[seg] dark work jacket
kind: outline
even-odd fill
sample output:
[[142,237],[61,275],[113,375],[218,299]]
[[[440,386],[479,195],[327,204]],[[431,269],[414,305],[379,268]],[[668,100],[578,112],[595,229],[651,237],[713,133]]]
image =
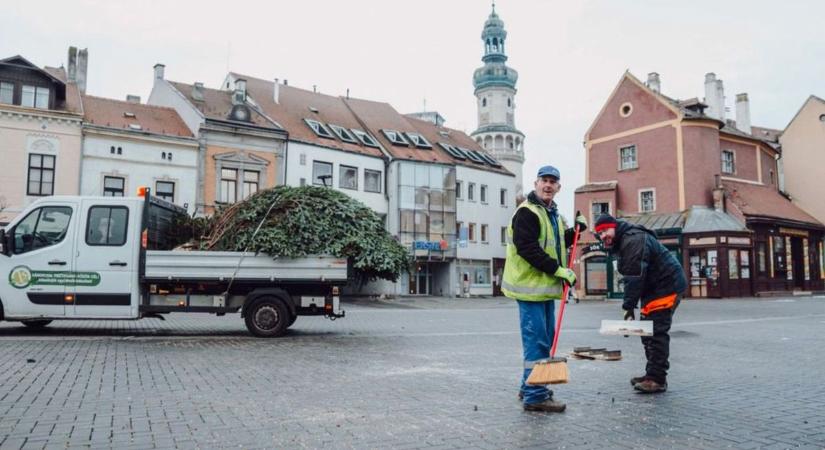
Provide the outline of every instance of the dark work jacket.
[[[540,222],[538,217],[526,208],[519,208],[512,219],[513,233],[513,242],[519,255],[536,269],[548,274],[554,275],[559,266],[559,262],[548,255],[542,248],[538,240],[540,232]],[[556,211],[555,201],[549,210],[544,203],[540,201],[533,190],[525,201],[541,206],[551,219],[552,224],[551,210]],[[574,233],[574,227],[565,230],[565,242],[571,246]],[[555,231],[548,230],[548,234]]]
[[618,220],[614,242],[610,250],[617,258],[618,271],[624,278],[624,296],[623,309],[628,310],[636,308],[640,300],[642,309],[652,300],[671,294],[682,294],[687,287],[687,283],[682,266],[669,250],[660,243],[653,232],[641,226],[630,224],[622,220]]

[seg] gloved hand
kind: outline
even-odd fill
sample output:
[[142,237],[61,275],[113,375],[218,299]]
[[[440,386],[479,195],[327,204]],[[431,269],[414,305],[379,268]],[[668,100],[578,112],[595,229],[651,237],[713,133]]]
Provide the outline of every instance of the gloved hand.
[[635,314],[634,309],[629,309],[631,310],[625,310],[624,315],[624,320],[626,321],[631,320],[635,320]]
[[574,271],[568,268],[563,267],[559,267],[554,274],[555,276],[561,278],[571,286],[575,286],[577,277]]
[[578,211],[575,221],[576,225],[578,228],[579,232],[583,232],[587,229],[588,225],[587,221],[584,215],[583,215],[579,212]]

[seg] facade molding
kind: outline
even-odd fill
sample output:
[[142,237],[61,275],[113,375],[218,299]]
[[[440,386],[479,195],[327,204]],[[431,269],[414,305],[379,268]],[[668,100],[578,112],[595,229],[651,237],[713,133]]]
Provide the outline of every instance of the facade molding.
[[680,123],[680,118],[674,119],[655,123],[641,127],[631,129],[621,132],[599,138],[586,140],[586,144],[592,145],[610,141],[613,140],[622,138],[636,134],[651,131],[660,128],[668,126],[676,127]]

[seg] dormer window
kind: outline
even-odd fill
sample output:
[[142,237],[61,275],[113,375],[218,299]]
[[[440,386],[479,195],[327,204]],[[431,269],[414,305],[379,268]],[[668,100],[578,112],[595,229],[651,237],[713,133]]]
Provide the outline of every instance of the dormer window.
[[329,139],[334,139],[333,135],[326,126],[322,123],[314,120],[308,119],[304,119],[305,123],[314,131],[317,136]]
[[132,123],[134,124],[129,124],[129,128],[133,130],[142,130],[142,126],[140,124],[136,124]]
[[415,147],[422,148],[432,148],[432,146],[420,133],[415,133],[407,132],[406,135],[409,140]]
[[369,134],[361,130],[357,129],[351,129],[352,133],[366,146],[378,148],[379,146],[378,142]]
[[125,112],[123,113],[124,117],[129,118],[136,118],[136,117],[135,113],[129,112]]
[[21,106],[32,107],[43,109],[48,109],[49,103],[50,90],[46,87],[38,87],[27,85],[23,85],[22,87]]
[[394,130],[383,129],[381,130],[387,139],[394,145],[404,146],[408,146],[408,142],[404,137],[402,133]]
[[357,140],[353,136],[347,129],[337,125],[329,124],[329,126],[332,130],[338,137],[340,139],[345,142],[357,144]]

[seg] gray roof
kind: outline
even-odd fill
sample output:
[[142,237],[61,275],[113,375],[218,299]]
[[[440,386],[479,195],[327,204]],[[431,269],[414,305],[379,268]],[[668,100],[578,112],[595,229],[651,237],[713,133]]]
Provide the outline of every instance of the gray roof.
[[681,213],[659,214],[646,214],[635,216],[620,217],[621,219],[633,224],[641,225],[650,230],[654,231],[681,230],[684,226],[687,212],[679,212]]
[[690,209],[685,225],[683,229],[683,233],[695,233],[725,231],[730,231],[747,232],[749,230],[735,218],[729,214],[711,208],[699,206],[695,206]]

